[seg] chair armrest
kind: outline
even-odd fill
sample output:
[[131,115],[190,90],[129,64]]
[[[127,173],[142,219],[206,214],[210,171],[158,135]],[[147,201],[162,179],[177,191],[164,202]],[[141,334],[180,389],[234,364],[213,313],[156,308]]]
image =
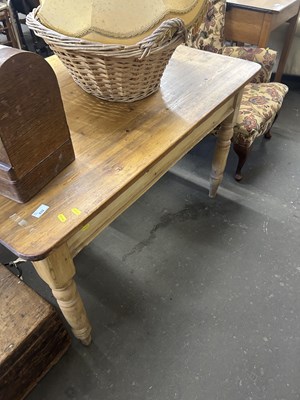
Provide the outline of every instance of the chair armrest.
[[223,48],[222,54],[225,55],[259,63],[262,67],[260,71],[254,77],[251,82],[256,83],[268,82],[271,76],[272,70],[276,60],[277,52],[270,49],[251,47],[227,46]]

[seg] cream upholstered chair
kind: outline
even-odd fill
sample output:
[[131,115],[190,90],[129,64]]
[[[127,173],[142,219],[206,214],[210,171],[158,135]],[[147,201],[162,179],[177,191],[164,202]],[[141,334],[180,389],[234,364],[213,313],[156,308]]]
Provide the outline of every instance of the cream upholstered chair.
[[189,30],[188,37],[188,45],[192,47],[225,55],[241,58],[261,64],[262,68],[244,90],[232,140],[235,152],[237,153],[239,159],[235,175],[235,180],[240,181],[242,178],[241,170],[245,162],[251,146],[256,138],[263,135],[267,138],[271,138],[270,130],[282,105],[283,100],[288,90],[287,86],[281,83],[269,82],[271,75],[273,66],[276,60],[276,52],[271,50],[253,47],[233,47],[225,46],[224,41],[224,31],[226,4],[226,0],[209,0],[205,20],[198,26],[194,26]]

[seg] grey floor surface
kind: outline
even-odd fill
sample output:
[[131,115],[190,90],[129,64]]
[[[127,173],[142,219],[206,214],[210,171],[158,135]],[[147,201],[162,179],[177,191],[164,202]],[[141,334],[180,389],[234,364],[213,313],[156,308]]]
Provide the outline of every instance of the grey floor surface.
[[[300,91],[297,85],[290,90],[281,113],[274,127],[272,140],[258,139],[255,143],[247,165],[244,169],[245,179],[238,185],[232,178],[236,162],[235,154],[231,153],[222,185],[216,199],[210,199],[207,193],[209,170],[215,138],[209,137],[194,149],[141,198],[76,257],[77,275],[76,280],[93,326],[93,341],[90,347],[83,347],[75,338],[68,352],[29,395],[28,400],[256,400],[300,400],[300,243],[299,239],[300,217]],[[25,281],[44,297],[53,302],[50,291],[37,277],[31,265],[26,263],[23,268]],[[12,255],[1,246],[0,261],[4,262],[10,260]]]

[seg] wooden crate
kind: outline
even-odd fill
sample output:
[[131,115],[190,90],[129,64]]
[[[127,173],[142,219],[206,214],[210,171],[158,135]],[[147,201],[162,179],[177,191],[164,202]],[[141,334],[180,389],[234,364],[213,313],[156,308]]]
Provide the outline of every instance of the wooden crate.
[[64,327],[61,319],[55,308],[43,299],[2,265],[0,263],[0,400],[18,400],[23,399],[46,373],[62,356],[70,345],[70,337]]

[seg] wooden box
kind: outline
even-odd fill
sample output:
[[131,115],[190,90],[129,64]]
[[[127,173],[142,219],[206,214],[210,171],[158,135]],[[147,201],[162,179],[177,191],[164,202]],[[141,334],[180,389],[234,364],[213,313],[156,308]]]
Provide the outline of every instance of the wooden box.
[[25,397],[45,374],[62,356],[70,345],[70,337],[64,327],[61,319],[54,307],[48,303],[22,282],[6,268],[0,264],[0,400],[19,400]]
[[67,123],[56,76],[46,60],[36,54],[0,45],[0,194],[19,202],[26,202],[51,180],[75,158],[69,130]]

